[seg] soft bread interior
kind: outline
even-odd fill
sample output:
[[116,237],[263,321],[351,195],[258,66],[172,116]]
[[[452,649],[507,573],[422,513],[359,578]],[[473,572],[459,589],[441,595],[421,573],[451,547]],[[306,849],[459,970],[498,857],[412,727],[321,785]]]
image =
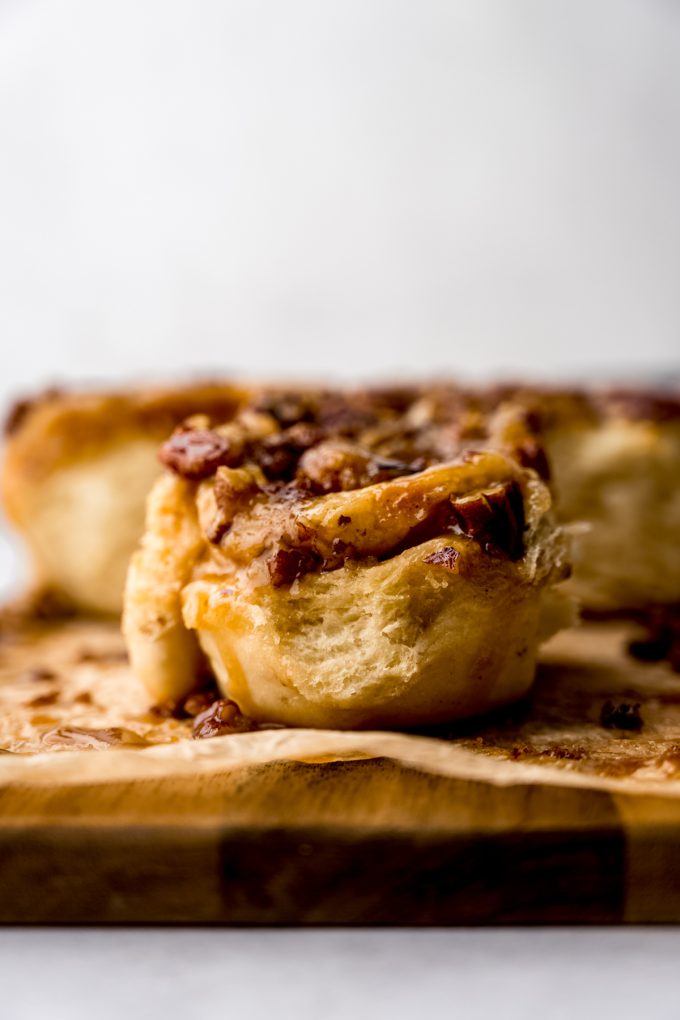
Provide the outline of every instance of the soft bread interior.
[[629,609],[656,603],[680,602],[680,427],[674,423],[663,424],[615,418],[596,425],[557,429],[546,437],[556,488],[556,509],[561,520],[586,522],[575,534],[573,545],[573,576],[569,588],[586,608],[605,611]]
[[[325,574],[309,575],[285,590],[266,586],[244,591],[219,581],[197,580],[184,590],[184,621],[195,630],[226,696],[232,698],[253,718],[290,724],[342,728],[430,723],[470,716],[523,697],[532,683],[541,622],[542,586],[530,583],[510,561],[494,561],[471,549],[469,540],[437,538],[372,566],[351,565]],[[461,554],[459,574],[424,562],[440,548],[454,544]]]
[[146,496],[161,470],[158,460],[158,445],[176,425],[199,409],[226,421],[249,396],[249,390],[226,383],[197,383],[184,386],[141,388],[108,392],[73,392],[47,391],[17,405],[10,417],[2,474],[2,493],[9,518],[20,529],[35,563],[35,585],[56,591],[79,610],[113,615],[121,612],[127,563],[143,532]]
[[130,556],[143,531],[145,499],[160,471],[157,456],[157,443],[153,440],[137,439],[127,441],[100,453],[65,465],[59,470],[44,478],[40,485],[23,491],[21,508],[22,528],[35,562],[37,580],[56,588],[77,606],[105,614],[120,613],[126,573]]

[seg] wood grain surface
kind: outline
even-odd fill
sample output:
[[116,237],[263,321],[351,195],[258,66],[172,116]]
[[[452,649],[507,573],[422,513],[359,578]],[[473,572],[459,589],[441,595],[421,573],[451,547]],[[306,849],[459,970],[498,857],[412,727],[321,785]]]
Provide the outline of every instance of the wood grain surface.
[[[592,627],[566,635],[549,647],[533,699],[520,709],[442,734],[402,739],[476,752],[485,762],[484,779],[446,773],[386,756],[346,761],[268,761],[208,771],[188,769],[154,777],[140,767],[149,751],[81,751],[79,757],[54,750],[55,779],[20,767],[35,756],[2,756],[0,774],[0,920],[8,923],[429,924],[680,922],[680,798],[673,754],[679,735],[674,691],[680,696],[680,680],[663,666],[641,666],[624,655],[622,630]],[[65,640],[63,631],[8,643],[4,695],[10,698],[18,646],[24,675],[32,650],[43,665],[52,643]],[[600,724],[603,703],[625,697],[640,705],[642,728],[638,734],[608,729]],[[60,780],[57,762],[100,762],[105,777]],[[111,652],[112,630],[91,623],[90,646],[100,638]],[[121,669],[110,654],[99,670]],[[134,766],[119,773],[119,754]]]

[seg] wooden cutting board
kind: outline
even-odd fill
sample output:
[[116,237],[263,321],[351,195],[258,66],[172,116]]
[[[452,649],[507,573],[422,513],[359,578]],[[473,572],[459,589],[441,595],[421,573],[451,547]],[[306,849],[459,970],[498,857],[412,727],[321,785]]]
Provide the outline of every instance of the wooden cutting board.
[[[219,753],[221,743],[180,740],[167,753],[178,761],[168,774],[159,773],[154,750],[111,750],[0,757],[0,920],[7,923],[431,924],[680,922],[680,678],[663,665],[642,665],[625,654],[626,629],[600,624],[561,635],[548,646],[531,702],[497,716],[434,734],[413,736],[292,733],[292,739],[316,748],[297,760],[259,761],[263,733],[219,738],[225,748],[253,746],[251,759],[222,768],[192,760],[189,753],[198,742]],[[111,625],[76,622],[4,642],[2,690],[11,692],[32,662],[41,669],[52,655],[61,672],[90,669],[84,676],[95,692],[115,680],[122,688],[130,679],[116,653],[120,638]],[[623,705],[639,705],[640,732],[605,726]]]

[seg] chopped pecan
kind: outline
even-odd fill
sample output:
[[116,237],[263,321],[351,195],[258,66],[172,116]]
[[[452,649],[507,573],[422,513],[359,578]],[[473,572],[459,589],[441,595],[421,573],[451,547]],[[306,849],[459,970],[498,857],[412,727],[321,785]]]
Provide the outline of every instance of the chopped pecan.
[[250,447],[249,456],[262,470],[269,480],[291,480],[295,472],[302,454],[321,440],[324,434],[318,426],[304,422],[300,422],[280,432],[265,438]]
[[195,690],[185,697],[177,700],[167,700],[150,707],[151,714],[157,718],[173,718],[179,720],[184,720],[195,717],[209,708],[220,698],[215,683],[211,683],[208,687]]
[[545,481],[549,481],[551,476],[550,472],[550,468],[545,450],[541,443],[536,438],[528,437],[515,446],[511,452],[522,466],[528,468],[535,470],[539,476]]
[[521,489],[515,481],[499,484],[495,489],[465,497],[455,497],[433,506],[427,516],[411,530],[404,540],[389,552],[391,556],[452,531],[473,539],[480,544],[485,551],[491,554],[503,554],[514,560],[520,558],[523,553],[524,509]]
[[500,551],[506,553],[512,560],[521,557],[523,550],[523,534],[525,523],[522,492],[517,482],[511,481],[486,492],[462,499],[452,500],[452,512],[456,523],[462,533],[476,540],[488,551]]
[[177,431],[160,447],[159,460],[167,467],[182,477],[192,480],[201,480],[215,473],[219,466],[235,466],[241,458],[242,452],[229,438],[209,429],[192,429]]
[[194,692],[184,699],[183,708],[185,715],[194,718],[211,708],[215,701],[215,690],[200,690]]
[[380,418],[377,408],[366,393],[352,393],[326,392],[321,395],[317,412],[317,421],[328,432],[337,436],[356,437],[365,430],[377,424]]
[[344,440],[329,441],[321,443],[306,452],[299,461],[298,478],[308,480],[315,491],[322,493],[354,490],[392,478],[416,472],[419,468],[403,462],[374,455],[369,451]]
[[371,461],[371,454],[354,446],[346,441],[336,440],[321,443],[307,451],[300,459],[298,477],[309,481],[317,492],[326,493],[356,489],[371,483],[368,474],[368,466]]
[[228,531],[236,513],[248,507],[261,489],[260,483],[261,477],[255,468],[231,468],[219,466],[215,476],[214,483],[209,480],[200,487],[197,498],[197,503],[200,525],[209,542],[217,544]]
[[315,569],[319,568],[321,564],[319,557],[309,550],[303,549],[294,549],[278,548],[267,560],[267,567],[272,585],[278,587],[289,584]]
[[229,699],[218,699],[207,709],[195,717],[192,729],[192,736],[196,739],[204,739],[223,735],[249,731],[256,727],[251,720],[242,715],[237,704]]

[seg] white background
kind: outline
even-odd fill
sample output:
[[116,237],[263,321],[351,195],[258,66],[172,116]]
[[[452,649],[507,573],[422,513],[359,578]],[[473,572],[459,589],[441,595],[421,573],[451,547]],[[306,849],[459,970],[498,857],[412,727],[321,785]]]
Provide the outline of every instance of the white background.
[[680,4],[673,0],[182,0],[0,0],[0,323],[4,357],[2,390],[31,387],[47,379],[212,368],[293,374],[460,371],[553,373],[666,364],[680,355]]
[[249,1020],[519,1020],[677,1020],[679,1014],[678,935],[668,930],[510,930],[284,931],[148,930],[132,931],[0,931],[0,970],[3,1020]]
[[[121,0],[0,0],[0,398],[54,381],[190,374],[206,369],[295,376],[458,373],[641,377],[676,368],[680,358],[680,3],[672,0]],[[278,933],[112,932],[5,932],[0,940],[2,1020],[44,1017],[229,1015],[318,1017],[464,1014],[469,1017],[678,1016],[678,934],[671,932]],[[3,588],[15,568],[6,550],[0,557]]]

